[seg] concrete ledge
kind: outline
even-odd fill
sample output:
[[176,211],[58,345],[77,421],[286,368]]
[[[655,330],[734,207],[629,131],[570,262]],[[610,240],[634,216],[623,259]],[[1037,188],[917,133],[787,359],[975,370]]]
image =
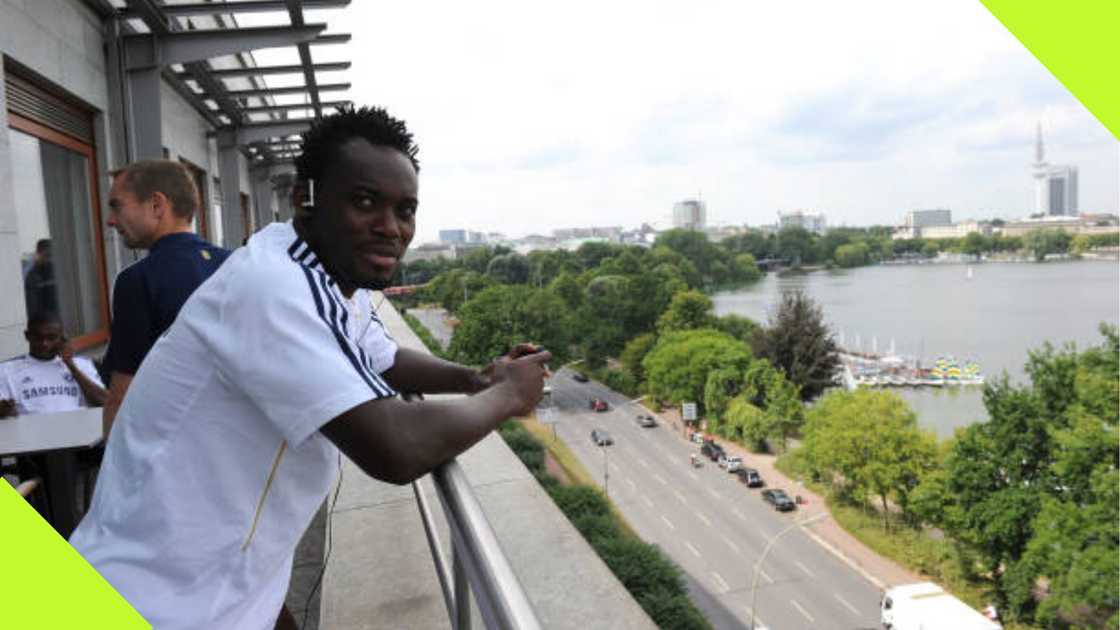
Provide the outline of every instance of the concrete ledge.
[[[571,629],[602,628],[655,628],[654,624],[555,505],[520,461],[495,433],[458,458],[507,556],[545,628]],[[349,461],[345,461],[338,501],[330,515],[333,543],[323,582],[319,627],[324,629],[429,628],[451,627],[411,487],[398,487],[371,480]],[[378,310],[391,335],[404,347],[423,349],[422,344],[387,301]],[[420,482],[439,525],[443,550],[449,555],[450,546],[445,517],[429,477]],[[482,620],[474,610],[474,628],[483,628]]]

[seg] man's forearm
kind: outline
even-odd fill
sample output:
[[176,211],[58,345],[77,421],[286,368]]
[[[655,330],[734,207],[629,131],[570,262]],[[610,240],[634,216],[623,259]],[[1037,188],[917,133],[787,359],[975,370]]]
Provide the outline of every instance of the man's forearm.
[[487,381],[477,370],[427,354],[401,347],[397,352],[393,367],[383,374],[394,389],[403,392],[428,394],[449,393],[475,393],[486,387]]

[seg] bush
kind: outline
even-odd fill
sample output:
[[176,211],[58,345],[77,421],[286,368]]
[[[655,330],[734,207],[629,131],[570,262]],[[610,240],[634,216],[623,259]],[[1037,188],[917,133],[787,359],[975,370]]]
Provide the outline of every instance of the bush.
[[597,376],[608,388],[622,393],[631,398],[635,398],[639,395],[639,384],[630,373],[616,370],[606,369],[598,371]]

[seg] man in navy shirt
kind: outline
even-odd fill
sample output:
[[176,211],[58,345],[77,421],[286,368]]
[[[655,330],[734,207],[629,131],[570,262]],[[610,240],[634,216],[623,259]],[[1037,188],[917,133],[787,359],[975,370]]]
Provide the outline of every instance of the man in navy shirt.
[[113,295],[111,336],[104,360],[104,371],[110,375],[109,395],[103,413],[104,430],[107,435],[126,392],[142,361],[157,340],[172,323],[186,300],[225,260],[229,252],[206,242],[191,231],[192,218],[201,205],[199,192],[190,173],[184,165],[170,160],[145,160],[112,172],[113,182],[110,192],[108,225],[116,229],[129,248],[149,250],[148,255],[122,271],[115,280]]

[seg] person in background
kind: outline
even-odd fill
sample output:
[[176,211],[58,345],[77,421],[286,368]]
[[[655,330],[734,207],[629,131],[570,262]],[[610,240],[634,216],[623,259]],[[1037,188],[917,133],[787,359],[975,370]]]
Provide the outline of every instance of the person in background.
[[0,363],[0,418],[66,411],[87,407],[100,407],[106,402],[107,395],[94,364],[89,359],[74,356],[73,350],[65,337],[57,315],[50,312],[36,313],[29,321],[25,335],[29,345],[28,353]]
[[26,270],[24,277],[24,286],[26,309],[29,318],[33,315],[47,313],[57,313],[58,309],[53,264],[51,258],[51,240],[45,238],[37,241],[35,254],[32,263]]
[[200,196],[192,176],[184,165],[170,160],[144,160],[112,172],[113,182],[110,192],[108,225],[115,228],[129,248],[149,250],[147,256],[120,272],[114,283],[110,342],[104,358],[104,371],[110,375],[109,398],[104,407],[103,426],[107,435],[133,378],[152,346],[173,322],[187,299],[228,258],[229,252],[206,242],[191,231],[192,219],[201,206]]

